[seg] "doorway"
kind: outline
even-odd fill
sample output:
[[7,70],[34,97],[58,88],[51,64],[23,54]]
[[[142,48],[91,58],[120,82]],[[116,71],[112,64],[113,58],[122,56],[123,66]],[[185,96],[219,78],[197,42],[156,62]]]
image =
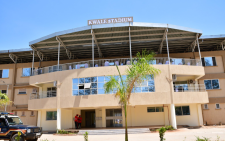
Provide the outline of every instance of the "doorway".
[[96,127],[95,116],[95,110],[81,110],[81,116],[83,119],[81,125],[81,127],[86,128],[95,128]]

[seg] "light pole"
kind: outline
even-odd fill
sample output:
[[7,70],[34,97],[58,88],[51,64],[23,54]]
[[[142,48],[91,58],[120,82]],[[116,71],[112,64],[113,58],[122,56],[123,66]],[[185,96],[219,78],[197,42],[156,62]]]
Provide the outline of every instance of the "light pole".
[[[7,85],[7,91],[6,95],[8,96],[8,91],[9,85],[5,83],[5,81],[1,80],[0,81],[4,82],[3,83],[3,84]],[[5,105],[5,110],[6,112],[7,105]]]

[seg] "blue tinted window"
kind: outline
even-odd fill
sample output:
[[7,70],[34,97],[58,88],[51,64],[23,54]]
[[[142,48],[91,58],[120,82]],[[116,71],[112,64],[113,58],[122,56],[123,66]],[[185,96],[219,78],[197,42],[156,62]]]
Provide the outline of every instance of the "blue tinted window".
[[91,88],[97,88],[97,83],[91,83]]
[[79,83],[84,83],[84,78],[79,78]]
[[86,77],[88,78],[85,78],[85,83],[90,83],[91,82],[91,78],[90,77]]
[[[23,72],[22,76],[30,76],[31,74],[31,68],[23,68],[23,70],[22,74]],[[3,71],[4,73],[4,70]]]
[[78,78],[74,78],[73,81],[73,83],[78,83]]
[[100,76],[99,78],[98,76],[98,82],[104,82],[104,76]]
[[91,94],[97,94],[97,89],[91,89]]
[[79,95],[84,95],[84,90],[79,90]]
[[104,83],[98,83],[98,88],[99,88],[103,89],[104,87]]
[[97,77],[91,77],[91,82],[97,82]]
[[78,89],[78,84],[74,83],[76,84],[73,84],[73,89]]
[[211,80],[204,80],[205,85],[206,89],[212,89]]
[[110,76],[105,76],[105,82],[108,82],[110,80]]
[[148,86],[154,86],[154,81],[148,81]]
[[78,95],[78,90],[73,90],[73,95],[75,95],[73,96]]
[[141,93],[141,87],[135,87],[135,93]]
[[9,76],[9,69],[3,69],[2,76],[2,78],[8,78]]
[[155,87],[154,86],[150,86],[149,88],[149,92],[155,92]]
[[148,87],[142,87],[142,92],[148,92]]
[[90,89],[85,89],[85,95],[90,95]]
[[212,80],[212,85],[213,89],[219,89],[219,81],[217,80]]
[[104,91],[104,89],[98,89],[98,94],[105,94]]

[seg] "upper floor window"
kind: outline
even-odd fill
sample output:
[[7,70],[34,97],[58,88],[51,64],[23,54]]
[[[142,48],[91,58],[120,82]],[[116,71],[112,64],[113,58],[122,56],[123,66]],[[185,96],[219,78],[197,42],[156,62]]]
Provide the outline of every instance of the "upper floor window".
[[164,108],[162,107],[147,107],[147,112],[164,112]]
[[25,111],[22,111],[22,115],[20,116],[25,116]]
[[216,109],[220,109],[220,104],[216,104]]
[[31,111],[31,116],[34,116],[34,111]]
[[[104,89],[104,84],[109,81],[109,76],[98,76],[100,77],[95,77],[79,78],[75,78],[72,80],[73,84],[73,95],[82,95],[99,94],[105,94]],[[154,79],[153,75],[149,75],[148,79],[142,80],[144,81],[140,84],[137,84],[136,82],[134,89],[133,87],[132,93],[138,93],[151,92],[155,92]],[[126,75],[124,75],[122,76],[123,80],[126,80]],[[109,94],[116,93],[116,89],[112,92]],[[117,78],[119,78],[119,76],[114,76]],[[120,79],[117,80],[120,81]]]
[[19,88],[19,93],[17,94],[26,94],[26,89],[24,88],[20,89]]
[[190,115],[190,111],[189,106],[177,106],[176,105],[175,110],[176,115]]
[[2,69],[4,70],[0,70],[0,78],[8,78],[9,76],[9,69]]
[[205,66],[216,66],[217,64],[216,65],[216,61],[215,57],[205,57],[200,59],[202,59],[202,65]]
[[56,92],[57,88],[55,87],[48,87],[47,90],[47,97],[56,97]]
[[22,76],[26,77],[27,76],[31,76],[32,72],[32,68],[23,68],[22,72]]
[[204,80],[205,86],[205,87],[207,90],[214,89],[220,89],[219,82],[219,80],[218,79],[215,79],[211,80]]
[[208,104],[204,104],[204,109],[208,109]]
[[1,93],[3,94],[7,94],[7,90],[0,90]]

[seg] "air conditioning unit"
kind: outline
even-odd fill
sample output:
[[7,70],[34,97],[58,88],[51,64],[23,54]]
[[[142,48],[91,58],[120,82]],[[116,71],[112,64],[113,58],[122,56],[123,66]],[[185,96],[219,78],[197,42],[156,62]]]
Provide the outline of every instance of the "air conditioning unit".
[[195,80],[193,79],[192,79],[187,82],[190,84],[195,84]]
[[173,74],[172,77],[173,81],[176,81],[177,79],[177,78],[176,74]]
[[54,81],[53,84],[54,87],[57,87],[57,81]]

